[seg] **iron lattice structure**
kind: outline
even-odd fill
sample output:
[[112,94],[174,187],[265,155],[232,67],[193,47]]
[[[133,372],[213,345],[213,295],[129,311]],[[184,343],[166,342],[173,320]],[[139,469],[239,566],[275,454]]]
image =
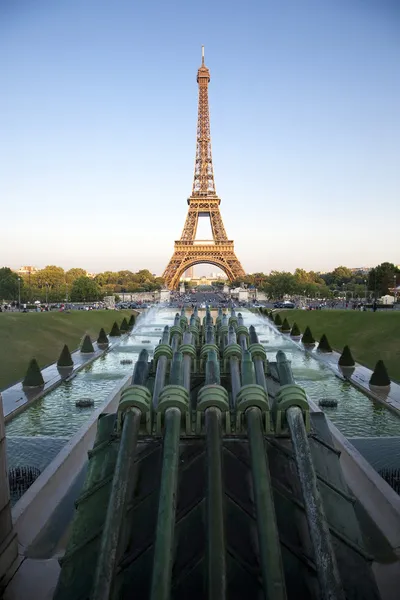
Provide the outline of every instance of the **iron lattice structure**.
[[[222,269],[230,281],[246,275],[234,251],[234,241],[228,240],[219,208],[220,200],[216,193],[212,160],[208,92],[208,85],[210,81],[210,73],[204,62],[204,46],[202,52],[202,64],[197,73],[197,79],[199,90],[197,138],[194,177],[192,194],[188,200],[189,208],[182,234],[181,239],[175,242],[173,255],[164,272],[163,277],[167,286],[171,289],[177,288],[181,277],[186,270],[196,264],[203,263],[212,264]],[[210,219],[213,241],[196,241],[196,235],[199,217],[206,217]]]

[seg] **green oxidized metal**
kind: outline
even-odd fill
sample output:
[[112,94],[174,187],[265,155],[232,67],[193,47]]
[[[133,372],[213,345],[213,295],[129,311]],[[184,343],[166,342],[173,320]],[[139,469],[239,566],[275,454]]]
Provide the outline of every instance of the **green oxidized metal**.
[[239,344],[231,344],[227,346],[226,346],[223,352],[224,365],[224,369],[225,373],[230,371],[229,364],[230,359],[233,358],[240,360],[242,356],[242,350]]
[[244,427],[244,414],[247,409],[253,407],[259,408],[262,414],[262,419],[266,434],[270,434],[273,433],[273,429],[267,392],[260,385],[254,384],[249,384],[242,387],[237,397],[236,433],[242,431]]
[[230,420],[228,391],[220,385],[213,384],[204,386],[200,391],[198,395],[198,399],[196,411],[196,434],[200,434],[204,429],[204,414],[205,410],[211,407],[219,408],[223,414],[224,419],[225,431],[227,434],[231,433],[231,424]]
[[147,387],[139,385],[131,385],[122,392],[118,408],[117,425],[117,430],[120,432],[122,428],[124,413],[133,408],[137,408],[141,413],[141,423],[146,433],[151,434],[151,393]]
[[291,407],[296,406],[302,410],[305,426],[307,433],[310,431],[310,424],[309,405],[307,399],[306,393],[303,388],[296,384],[287,384],[280,388],[274,400],[272,409],[275,425],[275,433],[278,435],[288,435],[289,432],[285,416],[286,411]]
[[187,433],[190,433],[189,395],[187,390],[183,386],[177,385],[166,385],[160,395],[156,415],[156,433],[160,435],[163,425],[163,417],[167,409],[173,407],[178,408],[181,412],[181,425]]
[[181,338],[183,332],[181,327],[177,325],[173,325],[170,329],[170,339],[172,339],[174,335],[178,334]]
[[171,346],[168,344],[160,344],[155,348],[154,355],[154,368],[155,368],[159,359],[163,356],[167,357],[170,361],[172,359],[173,353]]
[[241,334],[242,335],[246,336],[247,340],[249,339],[249,332],[247,327],[243,325],[239,325],[236,330],[236,334],[238,338]]
[[266,352],[264,347],[259,343],[254,343],[249,346],[248,349],[253,359],[255,358],[259,358],[266,362],[267,358]]

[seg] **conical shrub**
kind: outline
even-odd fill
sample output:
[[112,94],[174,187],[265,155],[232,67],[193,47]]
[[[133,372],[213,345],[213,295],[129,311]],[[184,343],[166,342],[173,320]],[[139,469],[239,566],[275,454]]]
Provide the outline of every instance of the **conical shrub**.
[[376,364],[373,374],[372,374],[369,382],[371,385],[383,387],[385,386],[389,386],[391,382],[389,377],[385,366],[383,361],[379,360]]
[[120,328],[120,332],[122,333],[126,333],[128,331],[129,327],[128,323],[125,317],[124,317],[121,323]]
[[309,327],[310,326],[307,326],[302,337],[302,343],[305,344],[310,345],[315,344],[315,340]]
[[323,334],[320,339],[319,345],[318,346],[318,350],[325,353],[331,353],[332,351],[332,349],[330,345],[326,335],[324,334]]
[[281,331],[287,333],[289,333],[291,329],[289,322],[288,322],[286,317],[285,317],[282,324]]
[[85,335],[80,349],[81,353],[94,353],[94,348],[89,335]]
[[342,353],[339,359],[338,364],[343,367],[351,367],[355,366],[355,362],[353,358],[350,350],[348,345],[347,344],[344,348]]
[[290,334],[292,337],[299,337],[301,336],[301,332],[296,322],[292,326]]
[[274,321],[274,316],[273,311],[270,311],[269,316],[268,314],[270,320]]
[[131,329],[134,327],[136,320],[136,318],[134,314],[131,314],[128,324],[130,330]]
[[67,345],[64,345],[58,360],[57,362],[57,366],[60,367],[70,367],[74,365],[73,360],[71,356],[71,354]]
[[279,314],[278,313],[275,317],[274,322],[277,327],[281,327],[282,326],[282,322],[281,318]]
[[112,327],[111,331],[109,335],[112,337],[122,336],[118,325],[115,321]]
[[37,362],[35,358],[30,361],[23,383],[23,387],[39,387],[44,385],[44,380],[41,371]]
[[98,344],[101,345],[108,345],[109,341],[104,329],[105,328],[101,328],[97,341]]

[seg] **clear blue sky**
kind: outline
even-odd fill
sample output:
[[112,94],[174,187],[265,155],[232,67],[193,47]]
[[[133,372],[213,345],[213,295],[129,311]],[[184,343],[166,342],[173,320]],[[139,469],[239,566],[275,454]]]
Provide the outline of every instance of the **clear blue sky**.
[[0,262],[9,266],[58,264],[66,268],[80,266],[92,271],[148,268],[160,275],[172,253],[174,240],[180,238],[192,185],[197,111],[196,73],[201,59],[201,44],[205,44],[206,62],[211,71],[210,100],[212,141],[216,187],[228,236],[235,241],[237,254],[247,272],[302,268],[326,271],[340,264],[351,266],[373,265],[385,260],[400,263],[400,3],[395,0],[241,0],[164,1],[92,0],[1,0],[0,11],[1,92],[0,97],[0,177],[1,217]]

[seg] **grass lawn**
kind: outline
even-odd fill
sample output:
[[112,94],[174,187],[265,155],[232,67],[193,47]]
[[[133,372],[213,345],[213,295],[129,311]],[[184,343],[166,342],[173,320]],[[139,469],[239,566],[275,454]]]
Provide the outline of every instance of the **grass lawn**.
[[56,312],[30,313],[0,313],[0,389],[7,387],[20,380],[24,377],[29,362],[32,357],[36,358],[41,368],[57,360],[64,344],[67,344],[71,352],[79,347],[82,336],[87,333],[91,336],[92,340],[96,340],[102,326],[108,335],[115,320],[120,325],[124,316],[129,317],[134,311],[126,310],[120,311],[102,310],[100,311],[74,311],[70,313]]
[[324,332],[327,336],[331,347],[340,353],[344,345],[348,344],[356,361],[372,369],[379,359],[383,360],[387,368],[389,375],[393,380],[400,381],[400,312],[363,312],[351,310],[327,310],[315,311],[293,310],[278,311],[285,316],[291,325],[296,321],[302,332],[308,324],[314,336],[318,341]]

